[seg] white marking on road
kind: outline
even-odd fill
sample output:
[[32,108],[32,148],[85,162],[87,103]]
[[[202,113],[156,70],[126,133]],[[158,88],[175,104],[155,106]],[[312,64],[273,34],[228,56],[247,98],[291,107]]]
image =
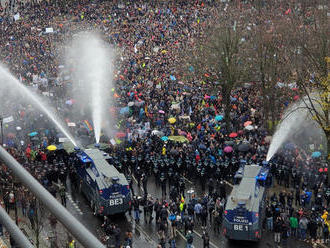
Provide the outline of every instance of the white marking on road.
[[[132,177],[136,184],[138,185],[138,182],[134,175],[132,175]],[[143,188],[144,187],[140,186],[140,190],[143,192],[144,192]]]
[[224,180],[225,183],[229,186],[233,188],[233,184],[229,183],[228,181]]
[[83,215],[83,213],[75,201],[73,201],[72,196],[68,193],[66,192],[67,199],[69,200],[77,212],[81,215]]
[[193,185],[194,183],[186,178],[187,177],[183,177],[184,179],[184,180]]
[[[194,233],[201,238],[202,238],[202,235],[196,231],[194,229],[193,231]],[[216,248],[220,248],[213,243],[213,242],[209,241],[210,245]]]

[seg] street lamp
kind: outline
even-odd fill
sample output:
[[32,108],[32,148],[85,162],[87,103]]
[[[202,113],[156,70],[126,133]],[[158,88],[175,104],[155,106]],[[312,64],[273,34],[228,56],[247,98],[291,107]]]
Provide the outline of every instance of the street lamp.
[[3,139],[4,141],[3,132],[3,118],[4,117],[0,116],[0,120],[1,130],[1,145],[3,145]]

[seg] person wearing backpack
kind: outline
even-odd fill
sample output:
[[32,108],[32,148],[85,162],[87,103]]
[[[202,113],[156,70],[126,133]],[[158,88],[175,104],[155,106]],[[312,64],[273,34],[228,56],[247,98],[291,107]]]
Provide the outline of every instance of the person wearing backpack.
[[193,236],[191,231],[189,230],[186,237],[186,248],[192,248],[193,240]]

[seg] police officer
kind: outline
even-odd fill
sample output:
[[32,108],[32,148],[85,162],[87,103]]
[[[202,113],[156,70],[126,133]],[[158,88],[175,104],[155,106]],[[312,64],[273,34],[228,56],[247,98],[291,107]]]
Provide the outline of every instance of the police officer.
[[166,177],[164,172],[162,172],[160,178],[162,193],[162,197],[166,197],[167,193],[166,195],[166,184],[167,186],[166,181]]

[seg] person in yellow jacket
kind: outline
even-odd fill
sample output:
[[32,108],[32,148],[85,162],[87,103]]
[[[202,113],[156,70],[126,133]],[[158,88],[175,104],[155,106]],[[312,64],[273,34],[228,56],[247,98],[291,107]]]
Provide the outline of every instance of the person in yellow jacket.
[[70,248],[75,248],[76,247],[75,242],[76,241],[72,238],[70,237],[67,239],[69,240],[68,245],[67,247]]
[[325,210],[322,216],[320,217],[322,218],[324,222],[323,229],[323,234],[324,242],[327,243],[328,237],[329,239],[330,227],[330,217],[327,211]]

